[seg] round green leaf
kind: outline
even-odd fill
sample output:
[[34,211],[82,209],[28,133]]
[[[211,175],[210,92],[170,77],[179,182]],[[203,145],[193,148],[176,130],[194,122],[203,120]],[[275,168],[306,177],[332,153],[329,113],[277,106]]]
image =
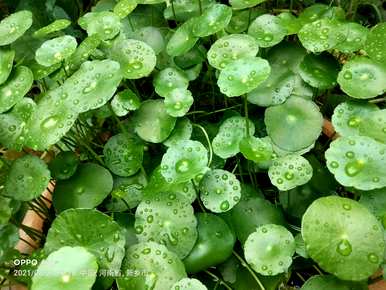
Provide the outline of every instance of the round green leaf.
[[386,168],[384,165],[386,159],[385,155],[386,149],[386,145],[378,142],[368,137],[362,136],[351,136],[349,137],[341,137],[332,142],[329,149],[325,153],[328,169],[332,172],[339,183],[345,186],[351,186],[363,190],[369,190],[379,188],[386,186]]
[[90,209],[69,209],[57,216],[48,232],[44,249],[48,254],[65,246],[78,247],[84,247],[97,258],[100,270],[111,270],[116,271],[120,270],[122,260],[124,256],[125,236],[124,230],[108,216],[96,210]]
[[168,138],[163,142],[164,145],[168,147],[175,145],[179,142],[183,140],[189,140],[191,137],[193,131],[193,127],[192,124],[188,118],[184,117],[185,118],[180,118],[178,119],[174,128],[172,132]]
[[0,85],[4,83],[8,78],[11,72],[15,55],[15,51],[10,49],[2,48],[0,46]]
[[196,18],[192,18],[181,25],[176,30],[171,37],[166,47],[167,54],[171,56],[178,56],[188,52],[189,50],[193,48],[197,41],[199,37],[194,36],[192,31]]
[[163,155],[161,163],[161,173],[162,175],[168,183],[179,183],[186,182],[194,178],[198,175],[203,174],[207,170],[208,156],[208,151],[199,141],[184,140],[174,145],[169,147],[165,154]]
[[303,25],[308,24],[306,23],[311,23],[319,19],[327,18],[331,20],[337,20],[341,21],[345,20],[345,12],[342,8],[324,4],[317,3],[310,6],[306,8],[300,13],[299,18],[299,19]]
[[133,118],[133,122],[135,131],[139,136],[143,140],[154,143],[159,143],[164,141],[170,134],[174,128],[177,119],[167,114],[165,106],[163,100],[147,100],[141,104],[140,108],[136,111]]
[[197,37],[203,37],[211,35],[223,29],[227,26],[231,19],[232,15],[232,10],[229,6],[222,4],[214,4],[207,7],[200,16],[195,19],[192,30],[193,34]]
[[381,262],[385,248],[383,237],[383,229],[377,220],[364,206],[353,200],[336,196],[329,196],[320,198],[313,202],[304,215],[302,221],[302,235],[306,245],[307,252],[311,258],[317,262],[322,269],[334,275],[343,280],[349,280],[358,281],[366,279],[377,270]]
[[32,290],[38,290],[59,289],[68,290],[72,289],[87,290],[91,288],[95,281],[98,268],[97,260],[94,255],[90,254],[87,250],[81,247],[63,247],[56,251],[51,253],[47,258],[40,263],[32,279]]
[[86,37],[79,45],[75,51],[66,62],[66,69],[68,68],[69,73],[74,72],[80,67],[82,63],[86,61],[93,52],[95,52],[96,48],[100,45],[101,41],[101,40],[98,35],[91,35],[93,36]]
[[141,168],[143,159],[143,150],[144,152],[143,144],[136,138],[127,134],[122,133],[112,136],[105,145],[103,150],[106,166],[115,174],[121,176],[129,176],[133,175]]
[[134,244],[127,251],[125,261],[124,259],[122,270],[128,273],[124,278],[117,278],[118,290],[130,290],[147,289],[160,290],[171,289],[172,285],[187,276],[183,264],[176,254],[170,251],[163,245],[152,242]]
[[[363,123],[368,123],[368,119],[379,110],[375,104],[349,101],[350,102],[344,102],[338,105],[334,110],[332,117],[332,123],[336,132],[345,137],[360,135],[370,136],[367,135],[368,131],[361,132],[360,129]],[[381,129],[381,126],[377,126],[378,129]]]
[[7,148],[16,150],[21,151],[23,144],[23,139],[21,135],[24,128],[22,121],[16,116],[11,113],[5,114],[0,114],[0,143]]
[[49,164],[49,168],[51,172],[53,178],[59,180],[64,180],[69,178],[75,173],[79,163],[79,160],[77,156],[74,152],[70,151],[62,151],[56,156],[54,160],[52,160]]
[[183,278],[172,286],[171,289],[172,290],[207,290],[207,287],[198,280],[193,278]]
[[183,195],[174,193],[167,193],[163,192],[146,197],[144,199],[137,208],[136,213],[135,228],[139,242],[155,241],[166,246],[170,250],[177,254],[178,258],[185,258],[192,249],[197,239],[197,221],[194,215],[194,211],[188,200]]
[[155,77],[153,81],[153,84],[158,95],[164,97],[175,88],[182,88],[187,89],[188,87],[189,81],[186,76],[182,71],[178,70],[174,68],[169,67],[159,72]]
[[251,136],[249,136],[242,139],[239,144],[240,151],[246,159],[251,160],[257,163],[261,162],[265,162],[269,161],[273,159],[274,154],[271,142],[265,138],[258,138]]
[[125,89],[115,95],[111,102],[111,107],[115,114],[120,117],[127,115],[129,111],[133,111],[138,109],[140,106],[140,102],[141,104],[139,97],[130,89]]
[[386,77],[386,69],[372,60],[366,57],[357,57],[345,63],[338,76],[337,80],[342,90],[351,97],[361,99],[366,99],[376,97],[386,91],[386,85],[384,81]]
[[6,82],[0,86],[0,113],[5,112],[11,108],[23,98],[31,88],[33,81],[33,75],[31,71],[28,67],[23,66],[19,66],[13,70],[10,75]]
[[198,239],[189,255],[183,260],[186,269],[188,273],[196,273],[217,265],[224,262],[232,255],[232,251],[236,240],[234,234],[223,219],[213,214],[205,213],[199,213],[197,216],[198,226],[197,224],[198,235]]
[[267,59],[272,66],[273,67],[284,67],[289,69],[295,73],[298,73],[300,64],[303,60],[307,53],[305,49],[297,43],[284,41],[272,48],[268,52]]
[[230,34],[219,39],[213,44],[208,52],[207,57],[210,64],[214,67],[220,70],[225,68],[231,62],[243,57],[255,57],[259,49],[258,45],[255,39],[249,35],[243,34]]
[[217,135],[213,138],[212,145],[214,153],[224,159],[234,156],[241,151],[240,150],[239,143],[243,138],[247,137],[247,132],[246,125],[247,121],[249,125],[249,135],[252,136],[255,132],[255,127],[251,120],[239,116],[235,116],[227,119],[220,125]]
[[370,114],[364,123],[360,123],[359,128],[359,132],[363,135],[365,135],[371,137],[376,140],[383,143],[386,143],[386,109],[382,109]]
[[61,62],[71,56],[75,52],[77,45],[76,39],[72,36],[67,35],[59,37],[49,40],[45,41],[37,50],[35,56],[36,61],[40,64],[48,67]]
[[112,59],[120,63],[123,76],[128,79],[137,79],[145,77],[149,75],[153,70],[156,64],[156,56],[154,51],[151,46],[142,41],[137,40],[133,39],[127,39],[119,40],[119,39],[114,42],[113,48],[112,46],[110,53]]
[[154,51],[157,54],[161,53],[165,48],[166,44],[165,45],[165,40],[162,32],[160,28],[155,27],[151,26],[146,26],[148,27],[143,27],[135,31],[135,32],[132,37],[133,38],[144,42],[148,44]]
[[327,55],[321,55],[307,54],[304,58],[299,67],[299,72],[301,77],[305,82],[314,87],[321,89],[326,89],[333,88],[337,83],[337,78],[339,70],[338,64],[335,59],[331,56]]
[[11,197],[16,200],[27,201],[34,199],[41,195],[48,185],[50,178],[50,172],[48,169],[46,164],[38,157],[31,155],[26,155],[15,160],[12,164],[7,177],[4,187],[4,194]]
[[56,32],[60,31],[66,28],[71,25],[71,21],[67,19],[58,19],[48,25],[41,28],[35,31],[33,34],[34,37],[41,38],[45,37],[50,34]]
[[272,184],[276,186],[280,190],[289,190],[303,184],[307,183],[311,179],[313,170],[307,159],[299,155],[288,155],[275,159],[269,169],[268,174]]
[[297,34],[302,27],[300,20],[290,12],[282,12],[277,16],[280,20],[281,26],[287,31],[287,35],[290,35]]
[[371,29],[367,37],[367,39],[365,43],[364,49],[370,57],[373,60],[381,63],[386,64],[386,53],[384,49],[386,42],[385,38],[386,32],[386,23],[382,22],[383,23],[379,23],[373,27]]
[[137,1],[133,0],[119,0],[117,4],[114,6],[113,11],[118,17],[122,19],[129,15],[137,6]]
[[70,208],[93,208],[100,204],[107,196],[111,191],[113,187],[113,179],[109,171],[99,165],[91,163],[85,163],[78,166],[77,170],[72,177],[66,180],[57,181],[55,188],[55,192],[53,196],[53,200],[54,208],[58,213]]
[[78,23],[80,27],[87,31],[88,36],[94,35],[98,35],[102,40],[106,40],[114,38],[120,31],[120,19],[117,15],[112,12],[108,11],[103,11],[99,12],[91,12],[87,13],[80,18],[79,17]]
[[253,7],[261,3],[267,1],[265,0],[230,0],[229,2],[232,7],[232,9],[243,9]]
[[325,289],[344,290],[349,290],[354,289],[351,284],[350,282],[344,281],[338,279],[332,275],[315,275],[317,276],[313,276],[305,282],[301,288],[301,290],[316,290]]
[[239,202],[241,194],[241,190],[240,183],[237,179],[235,175],[227,171],[220,169],[215,169],[206,173],[202,179],[200,183],[200,190],[201,194],[200,197],[205,207],[213,212],[219,213],[221,212],[225,212],[231,209]]
[[255,232],[249,235],[244,245],[244,252],[246,260],[253,270],[263,275],[268,276],[276,275],[287,271],[292,262],[292,257],[295,252],[295,240],[291,233],[283,226],[272,224],[266,224],[257,228]]
[[265,112],[265,117],[264,121],[266,125],[268,134],[274,143],[281,148],[293,152],[307,147],[313,144],[320,134],[322,129],[323,117],[319,110],[318,106],[314,102],[297,97],[291,97],[283,104],[268,108]]
[[26,10],[23,10],[16,12],[1,20],[0,25],[0,46],[8,45],[12,43],[22,36],[31,26],[33,21],[32,16],[33,16],[31,12]]
[[338,28],[343,30],[343,33],[346,33],[346,37],[344,41],[336,45],[335,48],[336,49],[344,53],[351,53],[359,50],[363,48],[367,38],[368,33],[368,29],[365,27],[357,23],[351,22],[347,23],[342,23]]
[[342,27],[340,23],[336,20],[332,19],[324,18],[315,21],[304,25],[298,34],[300,41],[305,48],[311,52],[316,53],[328,50],[333,48],[337,45],[342,42],[346,39],[347,31],[348,27],[344,26]]
[[244,57],[233,61],[228,64],[220,73],[217,83],[222,93],[229,97],[233,97],[242,95],[247,93],[253,90],[265,80],[267,79],[270,73],[271,69],[269,63],[265,60],[259,57]]
[[294,89],[295,85],[295,74],[284,66],[274,65],[276,66],[271,66],[271,72],[269,77],[262,83],[256,88],[247,94],[248,102],[261,106],[266,106],[277,105],[283,103],[292,93]]
[[189,110],[194,100],[191,93],[188,89],[180,88],[176,88],[168,92],[165,96],[165,101],[164,101],[166,112],[170,115],[174,117],[181,117],[185,115]]
[[250,25],[248,30],[248,34],[254,37],[260,47],[270,47],[275,45],[282,41],[287,34],[287,31],[282,24],[280,18],[276,16],[268,14],[264,14],[256,18]]

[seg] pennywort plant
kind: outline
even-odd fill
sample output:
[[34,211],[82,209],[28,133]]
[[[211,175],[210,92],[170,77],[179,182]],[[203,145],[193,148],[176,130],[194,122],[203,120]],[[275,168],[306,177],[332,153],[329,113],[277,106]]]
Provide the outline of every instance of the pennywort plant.
[[[229,0],[68,0],[4,0],[0,7],[0,288],[21,283],[34,290],[57,289],[182,290],[227,289],[286,290],[363,289],[381,279],[380,270],[385,269],[386,185],[386,31],[384,2],[376,0],[302,1]],[[43,223],[43,227],[32,227],[30,217]]]

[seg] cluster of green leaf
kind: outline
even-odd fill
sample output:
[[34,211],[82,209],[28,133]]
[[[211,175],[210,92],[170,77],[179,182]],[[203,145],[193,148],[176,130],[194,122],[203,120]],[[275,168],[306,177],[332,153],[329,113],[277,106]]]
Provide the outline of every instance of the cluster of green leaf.
[[[0,23],[0,274],[1,284],[19,282],[35,290],[56,289],[183,290],[228,289],[269,290],[299,287],[303,290],[343,289],[366,289],[373,274],[386,265],[385,229],[386,225],[386,26],[382,4],[377,1],[285,1],[239,0],[222,1],[208,0],[102,0],[98,1],[20,0],[0,5],[1,14],[6,14]],[[38,265],[15,265],[14,260],[26,258],[12,248],[19,239],[18,227],[41,247],[27,258],[39,260]],[[22,225],[23,217],[29,208],[46,221],[42,231]],[[324,136],[321,131],[330,118],[337,134]],[[41,194],[53,180],[55,184],[51,202]],[[35,275],[14,275],[16,269]],[[364,19],[362,9],[371,16]]]

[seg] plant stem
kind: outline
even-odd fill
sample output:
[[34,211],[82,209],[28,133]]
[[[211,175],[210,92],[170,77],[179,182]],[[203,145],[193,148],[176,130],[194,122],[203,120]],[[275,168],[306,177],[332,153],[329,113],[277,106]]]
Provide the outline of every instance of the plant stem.
[[202,5],[201,0],[198,0],[199,8],[200,15],[202,15],[202,11],[203,13],[202,9]]
[[205,213],[206,211],[206,210],[199,196],[199,190],[197,189],[197,185],[195,184],[193,180],[191,180],[192,184],[196,194],[197,200],[198,203],[201,210],[201,211]]
[[223,285],[226,289],[231,290],[233,290],[227,283],[216,275],[207,270],[203,271],[210,276],[217,282],[218,282]]
[[244,100],[244,110],[246,126],[246,136],[249,137],[250,135],[249,123],[248,106],[247,96],[245,94],[243,98]]
[[255,273],[250,267],[246,261],[244,261],[244,260],[237,252],[233,250],[232,252],[235,257],[240,261],[241,265],[245,267],[246,268],[257,283],[261,289],[262,290],[266,290],[264,286]]
[[213,156],[213,151],[209,136],[208,135],[205,129],[205,128],[198,124],[193,124],[193,127],[196,127],[200,129],[203,133],[207,141],[208,145],[209,153],[208,166],[209,168],[212,162]]

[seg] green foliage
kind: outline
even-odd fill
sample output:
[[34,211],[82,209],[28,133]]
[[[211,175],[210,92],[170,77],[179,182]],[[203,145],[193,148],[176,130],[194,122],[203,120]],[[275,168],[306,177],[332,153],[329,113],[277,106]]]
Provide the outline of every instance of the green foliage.
[[[70,0],[5,0],[0,5],[0,193],[0,280],[3,287],[18,281],[33,289],[176,290],[180,289],[257,290],[299,289],[364,290],[379,278],[372,275],[385,266],[386,110],[386,70],[384,6],[380,0],[353,1],[175,0]],[[38,249],[32,254],[19,254],[15,248],[33,241]],[[15,265],[16,259],[37,259],[39,265]],[[24,221],[31,216],[39,217],[40,228],[32,228],[38,223]]]

